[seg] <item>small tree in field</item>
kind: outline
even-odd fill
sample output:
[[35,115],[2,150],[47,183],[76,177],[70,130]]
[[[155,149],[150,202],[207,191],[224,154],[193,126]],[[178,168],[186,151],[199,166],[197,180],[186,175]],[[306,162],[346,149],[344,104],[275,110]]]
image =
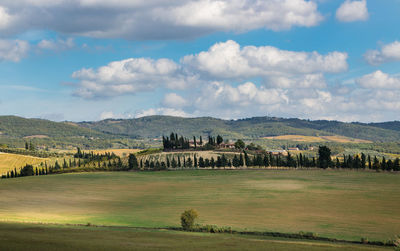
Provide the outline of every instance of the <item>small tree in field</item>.
[[181,215],[181,225],[184,230],[189,230],[193,228],[194,224],[195,221],[198,216],[198,212],[193,209],[192,209],[184,211]]

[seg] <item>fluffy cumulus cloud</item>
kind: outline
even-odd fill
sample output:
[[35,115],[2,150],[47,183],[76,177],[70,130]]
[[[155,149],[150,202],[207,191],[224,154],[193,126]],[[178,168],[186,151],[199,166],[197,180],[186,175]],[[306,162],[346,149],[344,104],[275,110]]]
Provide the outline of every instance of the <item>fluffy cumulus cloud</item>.
[[356,1],[347,0],[337,9],[336,13],[336,17],[339,21],[344,22],[364,21],[368,19],[369,16],[367,6],[367,2],[366,0]]
[[11,61],[16,62],[20,61],[23,57],[25,57],[29,49],[29,45],[26,41],[18,40],[6,40],[0,39],[0,61]]
[[389,75],[379,70],[369,74],[365,75],[355,81],[361,86],[365,88],[376,89],[400,89],[400,78],[392,77]]
[[259,113],[261,111],[265,112],[270,109],[277,108],[288,103],[288,98],[286,94],[286,90],[280,89],[267,89],[263,87],[257,87],[253,82],[246,82],[237,86],[220,82],[213,82],[204,86],[198,96],[192,101],[191,106],[192,109],[196,115],[208,115],[213,116],[213,114],[226,118],[236,118],[245,116],[246,113],[253,114]]
[[370,64],[373,65],[378,65],[387,62],[396,61],[400,61],[400,42],[398,41],[394,41],[393,43],[387,44],[382,46],[380,50],[371,50],[367,51],[364,55],[365,60]]
[[[234,40],[223,43],[219,43],[200,53],[183,57],[177,62],[167,59],[133,58],[113,62],[98,68],[81,69],[72,74],[77,81],[75,95],[85,98],[95,98],[110,97],[153,90],[168,89],[158,106],[132,113],[132,117],[139,117],[151,115],[194,116],[213,116],[225,118],[241,118],[251,116],[277,115],[281,116],[320,119],[334,119],[350,121],[371,121],[383,120],[389,116],[395,116],[400,106],[400,78],[377,71],[352,81],[352,85],[336,86],[326,84],[325,75],[346,71],[347,67],[347,54],[340,52],[331,52],[323,55],[316,52],[305,52],[285,51],[274,47],[264,46],[257,47],[249,46],[241,48]],[[105,112],[100,118],[114,118],[123,116],[110,112]]]
[[169,93],[167,94],[166,94],[162,102],[162,105],[166,107],[174,107],[181,108],[187,105],[188,101],[187,103],[186,99],[179,95],[175,93]]
[[241,48],[239,44],[232,40],[215,44],[209,50],[193,55],[186,56],[182,59],[182,63],[191,70],[202,73],[210,78],[223,79],[242,79],[254,77],[260,77],[265,78],[266,83],[273,86],[296,87],[311,87],[316,86],[320,87],[325,84],[321,73],[335,73],[344,71],[348,68],[347,61],[347,54],[342,52],[332,52],[325,55],[322,55],[317,52],[300,52],[281,50],[275,47],[269,46],[246,46]]
[[323,18],[319,12],[315,1],[299,0],[180,0],[164,1],[158,0],[138,1],[122,0],[124,1],[108,0],[56,0],[52,1],[42,0],[35,1],[29,0],[14,1],[10,0],[3,0],[0,4],[0,29],[3,35],[34,29],[38,30],[47,29],[66,34],[75,34],[101,38],[151,39],[179,39],[199,36],[217,31],[231,31],[240,32],[262,28],[273,30],[287,30],[294,26],[307,27],[314,26],[320,23]]
[[[189,86],[195,88],[214,81],[227,82],[244,82],[253,78],[261,78],[265,88],[273,89],[292,88],[326,88],[324,73],[337,73],[347,70],[347,54],[342,52],[331,52],[325,55],[314,52],[299,52],[282,50],[269,46],[246,46],[241,48],[239,44],[231,40],[226,42],[213,45],[208,51],[204,51],[194,55],[185,56],[177,63],[169,59],[132,58],[120,61],[115,61],[97,69],[85,68],[73,73],[72,77],[79,81],[75,94],[85,98],[98,98],[115,96],[153,90],[158,88],[179,89],[184,89]],[[175,94],[168,94],[162,103],[167,104],[173,101],[183,107],[184,101]]]
[[131,58],[125,60],[112,62],[105,66],[94,69],[82,69],[73,73],[72,77],[79,80],[79,88],[75,91],[75,95],[86,98],[97,98],[115,96],[135,93],[143,91],[150,91],[158,88],[183,89],[188,83],[196,81],[195,76],[183,73],[181,67],[171,60],[167,59],[161,59],[155,60],[147,58]]

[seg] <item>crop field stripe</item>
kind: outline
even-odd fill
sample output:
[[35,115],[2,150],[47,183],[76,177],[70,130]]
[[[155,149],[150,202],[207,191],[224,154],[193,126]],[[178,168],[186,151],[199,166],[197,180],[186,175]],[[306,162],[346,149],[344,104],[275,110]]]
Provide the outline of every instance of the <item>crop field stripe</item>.
[[84,249],[89,250],[109,249],[116,250],[203,250],[212,248],[214,250],[308,250],[387,250],[387,248],[355,244],[332,243],[319,241],[297,240],[292,240],[280,238],[263,237],[255,236],[242,236],[227,234],[214,234],[185,232],[157,229],[140,229],[111,227],[75,226],[52,225],[0,223],[0,248],[6,250],[26,250],[27,245],[32,250],[43,250],[47,249],[68,250]]

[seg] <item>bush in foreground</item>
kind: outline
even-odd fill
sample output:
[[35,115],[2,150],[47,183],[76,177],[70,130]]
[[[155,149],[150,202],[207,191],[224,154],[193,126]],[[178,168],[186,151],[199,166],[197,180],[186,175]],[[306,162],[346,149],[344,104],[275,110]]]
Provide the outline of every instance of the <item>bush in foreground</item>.
[[192,209],[184,211],[181,215],[181,225],[184,230],[189,230],[193,228],[196,219],[198,216],[198,212],[193,209]]

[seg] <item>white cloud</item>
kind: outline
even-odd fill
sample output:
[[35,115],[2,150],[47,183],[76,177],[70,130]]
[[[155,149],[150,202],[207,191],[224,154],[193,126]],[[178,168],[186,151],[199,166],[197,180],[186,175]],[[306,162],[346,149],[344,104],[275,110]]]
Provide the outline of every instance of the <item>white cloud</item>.
[[378,65],[382,63],[393,61],[400,61],[400,42],[398,41],[393,41],[395,42],[389,44],[383,45],[381,49],[379,50],[371,50],[367,51],[364,55],[365,60],[370,64],[373,65]]
[[266,85],[277,87],[286,88],[295,87],[300,88],[321,87],[325,86],[325,82],[322,73],[337,73],[347,70],[347,54],[342,52],[331,52],[323,56],[317,52],[300,52],[281,50],[271,46],[246,46],[242,48],[235,41],[229,40],[230,41],[214,44],[208,51],[204,51],[194,55],[190,55],[186,56],[181,60],[183,65],[192,71],[201,73],[211,79],[243,79],[255,77],[260,77],[265,78]]
[[181,108],[187,105],[187,100],[175,93],[169,93],[165,95],[163,100],[162,103],[163,106],[170,107]]
[[392,77],[385,73],[379,70],[369,74],[365,75],[355,81],[361,86],[365,88],[376,89],[399,89],[400,87],[400,78],[398,78]]
[[182,73],[180,66],[171,60],[167,59],[161,59],[155,60],[147,58],[132,58],[124,60],[111,62],[106,66],[99,67],[98,69],[86,68],[80,70],[73,73],[72,77],[80,81],[78,90],[76,90],[75,95],[87,98],[91,98],[108,97],[127,94],[132,94],[143,91],[149,91],[161,87],[176,89],[181,89],[185,88],[188,82],[195,82],[195,77]]
[[11,16],[9,15],[7,10],[4,7],[0,6],[0,30],[7,28],[10,23],[12,20]]
[[191,115],[183,111],[183,110],[171,108],[150,108],[150,109],[139,111],[137,112],[135,116],[136,118],[148,116],[159,115],[173,116],[182,117],[191,117]]
[[11,61],[16,62],[20,61],[23,57],[25,57],[29,49],[29,45],[26,41],[18,40],[4,40],[0,39],[0,61]]
[[366,0],[357,1],[353,1],[347,0],[337,9],[336,13],[336,17],[339,21],[344,22],[364,21],[368,19],[369,15],[368,13],[367,4]]
[[257,87],[253,82],[247,82],[237,86],[232,86],[232,85],[220,82],[214,82],[206,85],[200,90],[196,98],[192,101],[190,109],[196,111],[192,114],[199,115],[219,116],[225,118],[239,118],[247,115],[244,114],[255,114],[276,108],[288,103],[289,101],[285,90],[279,89],[266,89],[263,87]]
[[48,50],[54,50],[52,51],[61,50],[65,50],[73,48],[75,45],[74,40],[73,38],[69,38],[65,40],[60,39],[56,40],[41,40],[37,45],[37,46],[39,49]]
[[[79,80],[78,89],[74,94],[86,98],[98,98],[115,96],[153,90],[158,88],[179,89],[183,90],[189,86],[194,87],[215,81],[242,82],[255,78],[262,79],[264,86],[274,89],[291,88],[326,88],[324,73],[337,73],[347,70],[347,54],[340,52],[331,52],[323,56],[317,52],[299,52],[282,50],[269,46],[246,46],[242,48],[234,41],[230,40],[223,43],[218,43],[210,47],[209,51],[204,51],[197,54],[184,56],[179,64],[167,59],[132,58],[124,60],[112,62],[107,65],[97,69],[85,68],[73,73],[72,77]],[[178,98],[170,96],[169,100]]]
[[122,38],[138,40],[145,39],[183,39],[201,36],[219,31],[229,31],[240,32],[262,28],[278,31],[289,29],[296,26],[301,27],[308,27],[317,25],[324,19],[318,11],[316,2],[304,0],[175,0],[168,1],[154,0],[143,1],[69,0],[58,0],[54,1],[40,0],[36,1],[30,0],[15,1],[11,0],[2,0],[0,8],[0,21],[8,33],[16,33],[34,29],[39,30],[48,29],[66,34],[82,35],[100,38]]
[[100,120],[111,119],[116,118],[116,114],[115,116],[114,113],[111,111],[105,111],[101,113],[100,116]]

